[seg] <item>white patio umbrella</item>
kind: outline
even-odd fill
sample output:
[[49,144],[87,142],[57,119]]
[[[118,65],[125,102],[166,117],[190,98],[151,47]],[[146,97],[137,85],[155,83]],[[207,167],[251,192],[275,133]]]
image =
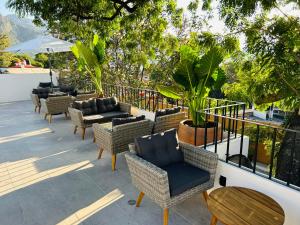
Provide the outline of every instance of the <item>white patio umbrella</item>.
[[[49,35],[39,36],[37,38],[24,42],[20,43],[8,48],[4,49],[2,52],[24,53],[36,54],[41,53],[46,53],[51,54],[49,53],[63,52],[67,52],[71,51],[70,47],[74,44],[71,43],[57,38],[55,38]],[[52,79],[52,69],[50,57],[49,58],[49,64],[51,83],[53,86]]]

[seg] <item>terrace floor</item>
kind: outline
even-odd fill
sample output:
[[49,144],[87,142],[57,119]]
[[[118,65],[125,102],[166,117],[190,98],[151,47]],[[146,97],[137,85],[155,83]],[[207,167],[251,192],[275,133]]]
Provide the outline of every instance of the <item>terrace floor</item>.
[[[145,196],[139,209],[128,204],[128,200],[136,199],[138,192],[132,185],[124,155],[117,155],[117,171],[113,173],[111,169],[111,156],[104,151],[102,160],[96,160],[97,154],[97,147],[92,141],[92,129],[87,129],[86,140],[82,141],[79,134],[74,135],[72,123],[61,115],[54,116],[51,126],[37,113],[33,113],[33,106],[30,101],[7,103],[0,103],[0,224],[19,225],[39,224],[43,225],[52,224],[67,224],[136,225],[162,225],[162,209]],[[210,215],[200,194],[171,209],[169,221],[169,225],[209,225]]]

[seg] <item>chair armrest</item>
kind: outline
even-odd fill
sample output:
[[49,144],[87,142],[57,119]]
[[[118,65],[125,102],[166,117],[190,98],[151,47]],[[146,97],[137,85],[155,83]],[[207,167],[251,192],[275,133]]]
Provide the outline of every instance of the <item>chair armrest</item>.
[[126,153],[125,156],[128,165],[132,180],[133,184],[142,192],[143,192],[150,198],[159,204],[164,201],[170,199],[170,194],[168,177],[167,172],[158,167],[151,163],[132,153]]
[[40,99],[41,107],[42,111],[46,113],[48,113],[49,112],[47,104],[47,99],[40,98],[42,99]]
[[131,114],[131,104],[120,102],[119,103],[120,107],[120,111],[125,112],[129,112],[127,113]]
[[179,144],[182,151],[183,151],[184,157],[184,161],[189,163],[197,167],[207,171],[210,173],[211,177],[213,180],[216,172],[218,160],[218,154],[205,150],[203,148],[180,142]]
[[111,125],[111,123],[104,123],[102,124],[94,123],[92,126],[94,134],[96,144],[97,144],[103,149],[111,152],[113,143],[112,136],[112,129],[108,128],[108,125],[112,126]]
[[81,127],[84,127],[83,116],[81,111],[77,109],[70,107],[68,107],[68,111],[70,115],[71,119],[71,121],[72,121],[74,125]]

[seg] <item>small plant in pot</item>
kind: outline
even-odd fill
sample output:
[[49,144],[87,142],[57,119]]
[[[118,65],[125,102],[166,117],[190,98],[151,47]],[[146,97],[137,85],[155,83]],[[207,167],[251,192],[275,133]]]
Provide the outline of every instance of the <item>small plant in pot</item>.
[[[179,126],[178,135],[180,140],[191,144],[195,144],[195,129],[197,129],[196,145],[204,145],[204,138],[205,126],[207,129],[207,143],[213,142],[214,136],[214,123],[210,122],[206,122],[205,114],[203,110],[206,108],[207,99],[209,92],[213,89],[220,89],[226,79],[225,73],[220,67],[225,55],[221,46],[213,46],[204,54],[200,57],[199,53],[187,45],[181,47],[180,52],[180,60],[175,69],[173,74],[173,78],[176,83],[172,86],[157,86],[158,91],[163,95],[167,97],[180,100],[182,98],[189,108],[191,119],[182,121]],[[221,127],[218,127],[218,137],[220,140]]]

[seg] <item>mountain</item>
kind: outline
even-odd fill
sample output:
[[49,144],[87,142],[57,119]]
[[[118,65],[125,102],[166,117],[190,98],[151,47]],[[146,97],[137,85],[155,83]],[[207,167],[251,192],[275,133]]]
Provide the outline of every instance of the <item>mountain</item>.
[[31,19],[25,18],[20,18],[13,14],[12,15],[2,16],[0,13],[0,32],[1,34],[5,34],[9,36],[11,41],[11,45],[26,41],[35,38],[40,35],[44,33],[45,33],[46,29],[38,27],[34,25]]

